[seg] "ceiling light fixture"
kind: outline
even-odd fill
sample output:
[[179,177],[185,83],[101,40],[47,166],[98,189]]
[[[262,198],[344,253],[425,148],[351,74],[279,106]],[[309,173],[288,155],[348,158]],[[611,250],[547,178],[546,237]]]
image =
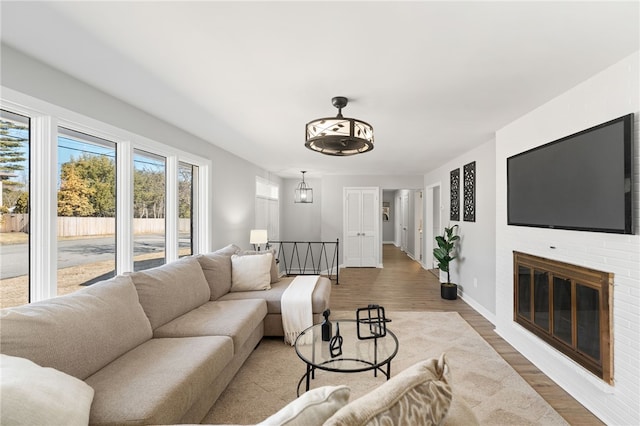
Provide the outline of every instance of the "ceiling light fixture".
[[363,153],[374,149],[374,142],[373,129],[371,125],[363,121],[342,116],[342,109],[348,104],[348,98],[339,96],[332,98],[332,105],[338,109],[337,117],[322,118],[314,120],[306,124],[306,133],[305,146],[310,149],[327,155],[340,156],[346,156]]
[[313,203],[313,189],[307,186],[304,180],[304,175],[307,171],[301,171],[302,175],[302,181],[300,182],[295,190],[294,203]]

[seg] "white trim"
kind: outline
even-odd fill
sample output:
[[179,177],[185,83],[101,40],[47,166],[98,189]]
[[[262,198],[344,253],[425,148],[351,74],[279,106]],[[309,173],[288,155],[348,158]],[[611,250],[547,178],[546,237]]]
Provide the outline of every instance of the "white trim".
[[30,301],[34,302],[47,299],[57,295],[57,177],[57,122],[55,118],[50,116],[32,116],[30,124],[30,132],[32,136],[30,142],[30,195],[29,266]]
[[116,145],[116,162],[117,171],[116,188],[117,194],[121,194],[116,205],[116,273],[121,274],[128,272],[132,272],[134,263],[133,258],[133,227],[131,218],[133,218],[133,145],[128,141],[121,142]]
[[469,296],[465,295],[464,291],[460,292],[459,290],[459,295],[461,299],[495,326],[496,320],[495,314],[492,313],[485,308],[474,299]]
[[211,161],[208,160],[206,163],[197,166],[199,171],[197,192],[198,197],[197,232],[192,235],[193,241],[193,247],[194,253],[207,253],[212,250],[211,243],[210,229],[212,229],[212,219],[209,213],[210,198],[209,185],[209,178],[211,167]]
[[178,259],[179,231],[179,222],[178,218],[179,214],[178,197],[178,161],[176,156],[170,156],[166,158],[165,167],[165,262],[168,263]]

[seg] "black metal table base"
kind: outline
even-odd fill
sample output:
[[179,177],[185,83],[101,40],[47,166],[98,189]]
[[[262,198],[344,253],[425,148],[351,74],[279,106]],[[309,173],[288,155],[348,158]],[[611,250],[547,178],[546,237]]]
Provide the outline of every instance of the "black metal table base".
[[[337,369],[321,368],[318,366],[313,366],[312,364],[306,363],[306,371],[300,379],[297,386],[297,396],[300,397],[300,387],[303,381],[306,381],[305,386],[305,392],[310,390],[310,383],[312,379],[315,379],[315,370],[318,369],[330,372],[349,373],[357,373],[369,371],[374,371],[374,377],[378,377],[377,374],[379,370],[389,381],[391,374],[391,360],[385,364],[377,365],[373,363],[358,359],[352,358],[340,358],[338,359],[330,360],[320,365],[324,365],[339,361],[353,361],[367,365],[361,369],[345,371]],[[382,368],[386,365],[386,369]]]

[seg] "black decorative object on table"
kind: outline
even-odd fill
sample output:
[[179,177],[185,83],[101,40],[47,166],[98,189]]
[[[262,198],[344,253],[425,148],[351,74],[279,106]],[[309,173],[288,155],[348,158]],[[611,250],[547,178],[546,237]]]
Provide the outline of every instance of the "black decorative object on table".
[[330,310],[328,309],[321,314],[324,316],[324,320],[322,323],[322,328],[321,326],[322,334],[322,340],[325,341],[330,341],[330,340],[332,336],[332,324],[329,320]]
[[340,335],[339,324],[337,321],[336,326],[336,334],[330,339],[329,348],[331,357],[336,357],[342,355],[342,351],[343,337]]
[[[362,340],[382,337],[386,336],[386,323],[391,321],[390,319],[386,319],[384,307],[370,303],[367,308],[360,308],[356,310],[357,322],[357,331],[358,339]],[[360,327],[365,324],[368,327]]]

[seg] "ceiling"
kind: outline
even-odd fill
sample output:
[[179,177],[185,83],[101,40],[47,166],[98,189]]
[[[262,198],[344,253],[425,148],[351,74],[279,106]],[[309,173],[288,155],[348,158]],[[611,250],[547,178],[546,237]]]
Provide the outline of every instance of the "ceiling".
[[[194,2],[1,2],[2,42],[285,178],[299,176],[299,170],[309,170],[309,178],[330,174],[387,175],[421,175],[491,139],[495,131],[639,49],[639,2],[454,2],[243,2],[198,1]],[[330,157],[304,148],[304,124],[312,119],[336,115],[330,99],[336,95],[351,99],[342,114],[372,123],[375,133],[375,150],[351,157]]]

